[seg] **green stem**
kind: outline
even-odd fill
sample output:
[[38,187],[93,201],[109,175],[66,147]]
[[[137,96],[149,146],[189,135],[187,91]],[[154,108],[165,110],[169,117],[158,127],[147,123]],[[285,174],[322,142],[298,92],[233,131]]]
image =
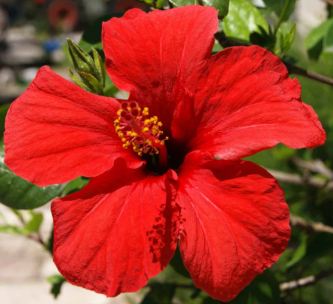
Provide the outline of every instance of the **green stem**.
[[277,33],[277,32],[286,16],[288,9],[288,8],[290,4],[290,0],[286,0],[284,4],[283,8],[279,17],[279,19],[274,31],[274,37]]

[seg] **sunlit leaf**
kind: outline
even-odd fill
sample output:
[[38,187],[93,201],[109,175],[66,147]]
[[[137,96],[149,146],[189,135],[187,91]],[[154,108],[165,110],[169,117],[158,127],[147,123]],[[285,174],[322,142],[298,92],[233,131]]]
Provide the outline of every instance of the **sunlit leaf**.
[[250,1],[246,0],[230,0],[229,11],[228,15],[224,18],[223,25],[223,29],[225,33],[228,37],[232,37],[249,41],[250,34],[254,32],[261,32],[260,28],[264,29],[267,32],[269,32],[269,27],[267,22],[260,12]]

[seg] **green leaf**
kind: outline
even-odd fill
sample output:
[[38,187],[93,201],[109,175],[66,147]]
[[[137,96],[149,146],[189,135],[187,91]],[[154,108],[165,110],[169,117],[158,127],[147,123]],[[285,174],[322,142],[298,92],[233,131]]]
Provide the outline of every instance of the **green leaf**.
[[171,267],[179,274],[185,277],[190,278],[190,276],[187,270],[184,265],[180,254],[179,249],[177,249],[174,256],[171,261],[170,264]]
[[6,114],[9,108],[9,105],[1,105],[0,108],[0,139],[2,139],[4,131],[5,119]]
[[63,285],[66,281],[64,277],[60,275],[56,274],[58,275],[53,275],[48,277],[47,280],[51,285],[50,293],[54,296],[55,300],[58,297],[61,291],[61,289]]
[[28,182],[17,176],[6,167],[3,163],[3,159],[1,157],[0,168],[0,201],[7,206],[12,208],[19,209],[32,209],[43,205],[47,203],[52,199],[57,196],[61,193],[61,186],[53,186],[41,188],[36,186],[29,182]]
[[272,150],[271,151],[272,156],[273,154],[274,159],[286,162],[287,161],[293,157],[298,152],[294,149],[292,149],[282,145],[278,145]]
[[169,304],[171,303],[175,293],[175,286],[171,284],[155,283],[154,283],[150,285],[150,290],[146,295],[142,301],[141,304]]
[[279,27],[279,28],[276,34],[276,40],[274,48],[274,53],[280,56],[284,55],[291,47],[295,37],[296,31],[296,24],[291,22],[283,22]]
[[151,6],[152,6],[159,9],[163,7],[165,3],[165,1],[163,0],[139,0],[139,1]]
[[109,77],[106,77],[105,81],[105,85],[103,93],[104,96],[114,96],[118,91],[118,89],[114,84]]
[[[331,18],[322,23],[321,25],[312,30],[306,38],[305,41],[305,46],[307,50],[309,57],[316,60],[318,59],[323,50],[324,44],[324,39],[327,35],[327,34],[333,25],[333,18]],[[330,41],[325,42],[329,44],[330,44]]]
[[[228,14],[229,4],[229,0],[202,0],[202,4],[209,6],[215,7],[219,12],[219,18],[223,18],[224,17]],[[170,4],[171,3],[176,6],[195,5],[200,4],[198,0],[170,0]],[[151,0],[148,1],[151,2]]]
[[295,251],[292,257],[289,261],[285,266],[284,269],[287,269],[293,266],[299,262],[306,254],[307,248],[307,235],[303,234],[301,236],[301,241],[299,245]]
[[196,0],[170,0],[169,2],[176,6],[182,6],[189,5],[198,4],[198,1]]
[[207,297],[203,299],[202,304],[219,304],[222,303],[209,297]]
[[38,232],[40,228],[43,221],[43,214],[39,212],[30,211],[30,215],[31,217],[24,227],[24,231],[28,234],[36,232]]
[[[41,225],[43,221],[43,214],[39,212],[35,212],[31,210],[30,211],[29,213],[30,217],[29,219],[23,227],[21,226],[14,225],[10,224],[5,224],[0,226],[0,232],[3,233],[15,234],[24,235],[29,235],[33,233],[39,232]],[[24,219],[23,215],[18,211],[20,210],[11,209],[18,217]]]
[[86,41],[81,39],[78,45],[80,46],[83,51],[84,49],[84,51],[89,53],[92,49],[101,50],[102,50],[102,42],[100,42],[92,44]]
[[205,5],[215,7],[219,12],[219,18],[221,19],[225,17],[228,13],[229,9],[229,0],[203,0],[203,2]]
[[23,230],[22,227],[21,227],[14,225],[4,224],[6,225],[0,225],[0,233],[16,234],[20,234],[19,235],[23,234]]
[[308,240],[308,244],[306,254],[306,258],[308,262],[313,261],[320,258],[321,257],[326,255],[331,256],[333,255],[333,235],[331,234],[315,234]]
[[74,192],[81,190],[89,181],[90,180],[82,177],[80,177],[76,179],[69,182],[65,185],[63,190],[62,192],[62,196],[65,195],[67,195]]
[[329,26],[325,35],[323,43],[325,53],[326,52],[333,52],[333,22],[331,22],[330,26]]
[[250,285],[243,290],[237,298],[229,303],[232,304],[250,304],[263,303],[276,304],[280,304],[280,294],[279,285],[273,274],[269,271],[266,271],[255,279]]
[[267,8],[275,12],[277,16],[282,17],[281,20],[281,21],[285,21],[289,19],[290,16],[293,12],[295,7],[296,1],[297,0],[264,0],[264,2]]
[[259,33],[263,30],[267,33],[269,33],[269,27],[267,22],[260,12],[250,1],[246,0],[230,0],[229,11],[228,15],[224,19],[223,24],[223,29],[226,35],[226,36],[240,39],[244,40],[249,41],[250,37],[250,34],[255,32]]

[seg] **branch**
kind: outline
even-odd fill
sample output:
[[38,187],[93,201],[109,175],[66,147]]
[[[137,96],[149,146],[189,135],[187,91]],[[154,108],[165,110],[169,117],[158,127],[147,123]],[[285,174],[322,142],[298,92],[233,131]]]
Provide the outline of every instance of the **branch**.
[[[38,232],[26,234],[22,235],[24,236],[31,240],[32,240],[38,243],[47,251],[52,254],[53,253],[49,251],[48,244],[45,242],[44,241],[40,232],[39,230]],[[9,208],[16,216],[22,226],[22,228],[26,226],[27,223],[24,217],[19,210],[13,209],[14,208]]]
[[325,2],[330,5],[333,5],[333,0],[322,0]]
[[328,190],[333,190],[333,181],[326,181],[319,177],[304,177],[297,174],[288,173],[275,170],[269,170],[271,169],[267,170],[279,181],[296,185],[308,185],[317,188],[324,188]]
[[333,171],[325,165],[323,161],[318,159],[309,161],[303,160],[299,158],[294,158],[292,159],[295,165],[302,169],[308,170],[313,172],[321,174],[326,177],[330,180],[333,180]]
[[314,72],[307,71],[307,70],[298,66],[288,63],[285,62],[286,66],[287,66],[290,73],[293,74],[299,75],[316,81],[332,86],[333,86],[333,79],[331,78],[318,73]]
[[300,288],[313,285],[323,279],[333,275],[333,267],[329,269],[318,273],[319,274],[309,276],[291,281],[287,282],[281,283],[279,287],[282,292],[286,292],[294,290]]
[[40,234],[41,233],[36,233],[38,234],[30,234],[26,235],[27,238],[36,242],[40,244],[46,251],[50,252],[50,251],[47,245],[42,238]]
[[168,0],[168,4],[170,9],[173,8],[174,8],[174,7],[173,3],[169,0]]
[[329,226],[319,222],[309,222],[304,219],[300,217],[295,215],[291,215],[290,218],[291,224],[296,227],[298,227],[309,232],[328,233],[333,234],[333,227]]

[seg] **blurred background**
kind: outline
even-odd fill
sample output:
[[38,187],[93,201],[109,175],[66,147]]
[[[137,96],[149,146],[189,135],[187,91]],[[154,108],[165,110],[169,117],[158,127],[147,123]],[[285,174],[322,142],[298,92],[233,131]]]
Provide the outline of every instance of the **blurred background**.
[[[280,182],[285,191],[292,214],[293,235],[288,248],[277,264],[252,283],[233,303],[249,303],[270,304],[278,303],[333,304],[333,100],[333,1],[327,0],[241,0],[230,0],[229,14],[221,24],[222,44],[230,38],[243,42],[260,44],[272,50],[284,60],[302,84],[304,101],[312,105],[319,115],[328,135],[327,143],[322,147],[312,150],[295,151],[281,146],[256,155],[250,159],[269,169]],[[56,303],[61,304],[155,303],[162,304],[181,303],[218,304],[190,285],[191,281],[179,264],[179,256],[175,257],[172,266],[154,280],[155,287],[147,288],[137,294],[123,295],[114,299],[107,299],[103,296],[63,282],[54,265],[50,253],[40,245],[40,240],[48,240],[52,230],[52,219],[47,201],[61,192],[57,186],[41,190],[19,179],[2,164],[0,170],[0,213],[0,304]],[[115,16],[120,16],[128,9],[135,6],[148,11],[154,1],[113,0],[0,0],[0,140],[1,144],[5,116],[11,102],[22,93],[34,77],[39,67],[46,64],[65,77],[69,78],[68,68],[71,64],[67,56],[66,39],[70,38],[88,52],[94,47],[101,51],[100,34],[101,22]],[[280,29],[272,46],[270,35],[262,29],[280,22]],[[109,94],[122,94],[109,81]],[[25,211],[16,210],[25,208],[32,202],[37,209]],[[71,184],[65,189],[75,189],[79,184]],[[217,41],[214,50],[219,51],[221,47]],[[252,6],[243,5],[246,1]],[[181,1],[186,4],[192,1]]]

